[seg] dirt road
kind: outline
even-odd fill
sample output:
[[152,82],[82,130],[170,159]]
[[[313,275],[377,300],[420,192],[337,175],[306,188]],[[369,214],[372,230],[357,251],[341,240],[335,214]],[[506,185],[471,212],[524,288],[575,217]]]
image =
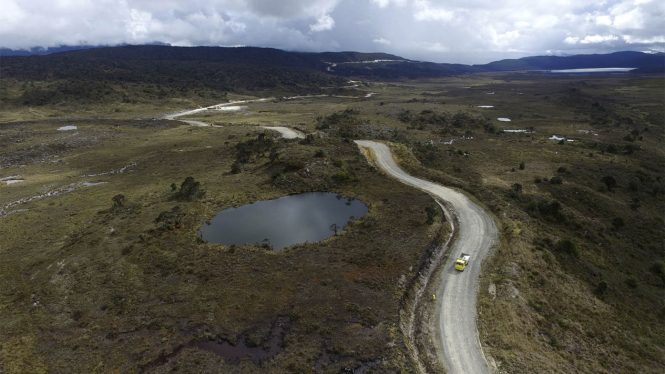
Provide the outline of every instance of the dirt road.
[[[482,261],[494,244],[497,237],[497,229],[491,216],[479,206],[457,191],[423,180],[410,176],[398,167],[393,158],[390,149],[384,144],[368,141],[355,141],[359,146],[370,149],[378,165],[383,171],[402,182],[438,197],[448,202],[454,211],[458,221],[458,236],[452,246],[448,262],[441,267],[441,285],[436,292],[438,329],[441,346],[438,350],[440,359],[450,374],[481,374],[490,372],[479,342],[476,321],[476,309],[477,287]],[[463,272],[455,271],[453,261],[463,252],[471,255],[470,263]]]
[[276,131],[280,133],[284,139],[294,139],[299,138],[304,139],[305,135],[299,131],[286,127],[273,126],[269,127],[268,126],[264,126],[265,129]]
[[[208,107],[185,111],[180,112],[164,116],[164,119],[169,120],[176,120],[177,117],[187,116],[211,110],[217,110],[224,111],[231,108],[235,109],[239,111],[247,107],[240,106],[240,104],[252,103],[257,102],[263,102],[271,100],[271,98],[262,98],[264,99],[245,100],[237,101],[233,101],[226,103],[218,104]],[[204,122],[188,120],[179,120],[179,121],[187,123],[193,126],[204,127],[210,127],[210,124]]]

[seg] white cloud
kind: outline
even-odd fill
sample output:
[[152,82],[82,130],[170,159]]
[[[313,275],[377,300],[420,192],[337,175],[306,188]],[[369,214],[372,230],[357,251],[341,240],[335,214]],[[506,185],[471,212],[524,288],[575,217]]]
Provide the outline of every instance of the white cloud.
[[379,7],[384,8],[390,5],[390,4],[394,4],[398,6],[404,6],[410,0],[370,0],[370,2],[378,5]]
[[385,45],[390,45],[392,44],[391,41],[384,38],[376,38],[378,39],[374,39],[373,42],[374,43]]
[[413,5],[415,10],[414,17],[417,21],[448,21],[452,19],[454,15],[453,11],[449,11],[439,7],[433,7],[429,1],[425,0],[416,0]]
[[588,35],[583,39],[579,40],[579,43],[584,44],[595,43],[599,43],[619,40],[619,37],[618,37],[614,35]]
[[320,17],[319,18],[316,24],[314,24],[310,25],[310,32],[319,32],[333,29],[335,25],[335,22],[333,18],[328,15],[324,15]]
[[[633,37],[629,35],[623,35],[622,38],[626,43],[633,44],[648,44],[665,43],[665,36],[658,36],[649,38],[645,38]],[[662,52],[664,48],[654,48],[654,50],[658,50]]]

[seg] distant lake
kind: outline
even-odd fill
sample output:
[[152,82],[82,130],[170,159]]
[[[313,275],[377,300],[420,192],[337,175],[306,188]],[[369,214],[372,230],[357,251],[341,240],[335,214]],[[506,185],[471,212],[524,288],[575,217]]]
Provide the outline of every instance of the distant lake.
[[335,193],[326,192],[291,195],[271,200],[261,201],[235,208],[230,208],[220,212],[207,223],[203,224],[200,231],[200,237],[210,243],[215,243],[227,245],[261,244],[266,238],[274,250],[281,250],[288,246],[300,243],[321,241],[335,234],[331,226],[336,223],[339,233],[350,220],[358,219],[368,213],[369,209],[362,201],[341,196]]
[[636,69],[634,68],[588,68],[584,69],[574,69],[552,70],[548,71],[548,73],[553,74],[624,74]]

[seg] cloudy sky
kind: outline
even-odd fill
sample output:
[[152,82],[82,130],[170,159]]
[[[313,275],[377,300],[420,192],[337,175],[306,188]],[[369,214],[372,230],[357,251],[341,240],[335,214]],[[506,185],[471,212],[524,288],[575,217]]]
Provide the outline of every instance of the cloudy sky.
[[205,45],[235,46],[240,45],[258,46],[303,51],[382,51],[413,59],[442,62],[483,63],[503,58],[550,54],[603,53],[621,50],[665,51],[665,1],[659,0],[226,0],[0,0],[0,47],[16,49],[83,44],[95,45],[138,44],[158,41],[180,46]]

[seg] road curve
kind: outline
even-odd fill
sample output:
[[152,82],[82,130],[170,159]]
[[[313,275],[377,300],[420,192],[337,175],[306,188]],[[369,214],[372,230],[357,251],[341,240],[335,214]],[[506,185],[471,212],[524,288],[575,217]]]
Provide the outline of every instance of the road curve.
[[463,252],[471,255],[470,263],[462,273],[454,269],[453,259],[441,266],[441,284],[436,293],[436,316],[443,352],[438,352],[440,358],[450,374],[481,374],[490,372],[479,342],[476,320],[477,287],[482,261],[491,249],[497,237],[497,229],[491,216],[483,209],[461,193],[449,188],[411,176],[399,168],[392,156],[390,149],[384,144],[368,141],[356,141],[357,145],[371,150],[379,167],[386,173],[402,182],[438,197],[450,203],[458,221],[458,235],[450,250],[449,258],[455,259]]
[[299,131],[287,127],[275,126],[263,126],[263,128],[279,132],[282,136],[283,138],[288,139],[298,139],[296,138],[304,139],[305,135]]

